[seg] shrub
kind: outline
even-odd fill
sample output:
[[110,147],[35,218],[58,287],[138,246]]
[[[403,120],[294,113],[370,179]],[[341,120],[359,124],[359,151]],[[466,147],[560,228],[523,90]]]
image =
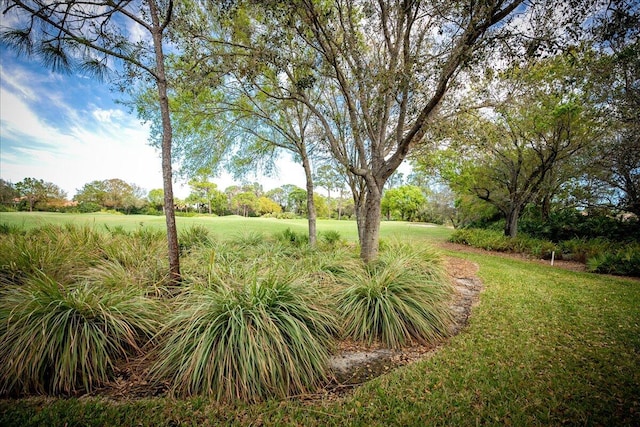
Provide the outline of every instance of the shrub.
[[180,233],[179,238],[179,245],[182,252],[186,252],[197,246],[208,246],[211,242],[211,238],[209,230],[205,227],[201,225],[193,225]]
[[295,232],[289,228],[279,233],[275,234],[276,239],[281,242],[290,244],[296,247],[300,247],[301,246],[309,243],[309,238],[307,234]]
[[0,290],[0,340],[3,344],[0,348],[0,394],[35,392],[39,393],[68,394],[83,390],[88,391],[103,383],[108,379],[116,360],[137,351],[156,330],[156,305],[133,290],[105,291],[85,283],[64,286],[43,273],[31,276],[22,286],[8,286]]
[[286,396],[308,392],[326,381],[330,340],[334,331],[334,320],[331,313],[311,291],[312,287],[298,284],[293,276],[270,273],[259,277],[255,273],[252,281],[239,286],[217,286],[186,292],[162,334],[162,342],[157,355],[158,361],[151,369],[154,380],[168,380],[174,393],[180,395],[207,394],[223,401],[243,400],[252,402],[271,397],[281,398]]
[[488,250],[507,252],[512,250],[512,243],[509,238],[505,236],[502,232],[496,230],[482,229],[459,229],[454,232],[450,239],[451,242],[464,244]]
[[341,236],[339,232],[334,230],[329,230],[322,233],[321,234],[322,241],[328,245],[333,246],[341,242]]
[[406,245],[396,245],[381,255],[378,261],[366,265],[359,261],[355,261],[347,267],[345,271],[336,275],[336,280],[344,286],[337,294],[337,308],[346,337],[371,344],[377,340],[390,347],[395,348],[405,345],[412,339],[421,343],[430,343],[447,336],[451,320],[451,314],[447,304],[452,294],[452,289],[442,273],[438,257],[432,252],[425,250],[414,250]]
[[640,244],[636,243],[627,245],[617,250],[608,250],[592,257],[587,260],[587,269],[592,272],[640,277]]

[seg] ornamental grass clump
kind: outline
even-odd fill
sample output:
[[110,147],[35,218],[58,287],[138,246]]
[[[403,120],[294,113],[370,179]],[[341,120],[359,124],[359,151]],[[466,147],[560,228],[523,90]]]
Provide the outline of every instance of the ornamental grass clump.
[[162,334],[161,344],[156,355],[157,361],[151,370],[153,378],[158,381],[168,381],[174,394],[181,396],[199,394],[210,395],[220,401],[239,400],[253,402],[272,397],[279,398],[306,393],[324,384],[328,376],[328,359],[331,340],[335,330],[335,322],[331,312],[313,292],[311,286],[302,284],[299,277],[287,274],[269,272],[261,278],[256,274],[251,282],[241,285],[213,286],[206,288],[194,287],[183,295]]
[[21,285],[10,285],[0,289],[0,394],[42,393],[55,394],[71,394],[82,391],[90,391],[107,381],[117,360],[125,358],[140,351],[142,346],[157,332],[157,302],[142,296],[134,289],[107,290],[85,283],[63,285],[44,274],[33,274]]
[[336,281],[342,285],[337,294],[337,308],[344,334],[348,338],[364,342],[370,345],[377,341],[390,348],[399,348],[413,341],[424,344],[433,343],[447,336],[451,324],[452,318],[448,304],[452,296],[453,290],[442,271],[439,258],[432,251],[413,249],[406,245],[396,244],[387,248],[377,261],[365,265],[360,261],[352,262],[343,272],[336,274]]
[[63,283],[70,283],[74,281],[75,275],[94,264],[100,253],[100,247],[104,242],[103,236],[92,228],[87,226],[77,226],[69,224],[63,226],[47,225],[20,233],[0,234],[0,277],[3,282],[14,283],[20,283],[28,276],[39,272],[43,272],[57,281]]

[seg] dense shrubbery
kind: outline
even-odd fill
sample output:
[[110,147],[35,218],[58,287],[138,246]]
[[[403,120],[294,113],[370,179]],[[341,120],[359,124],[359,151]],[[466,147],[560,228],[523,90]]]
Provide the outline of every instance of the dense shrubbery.
[[588,239],[584,238],[576,238],[556,243],[546,240],[533,238],[520,234],[515,238],[509,238],[499,231],[484,229],[460,229],[455,231],[449,241],[489,250],[503,252],[524,253],[535,257],[548,259],[554,251],[556,259],[572,260],[586,263],[589,271],[612,274],[640,276],[640,246],[637,242],[627,243],[614,242],[603,238]]
[[601,238],[617,242],[627,242],[640,241],[640,221],[636,219],[619,220],[610,216],[594,213],[587,215],[574,210],[565,210],[549,214],[549,218],[543,221],[539,216],[532,213],[524,216],[519,223],[519,230],[528,235],[535,237],[558,242],[574,239],[588,239]]
[[212,240],[207,229],[198,225],[180,232],[183,284],[180,289],[167,290],[166,233],[142,226],[132,231],[116,226],[99,230],[88,226],[47,226],[29,230],[0,225],[0,394],[31,393],[72,394],[89,390],[111,380],[117,362],[145,350],[145,362],[153,366],[153,378],[180,395],[207,393],[221,400],[241,399],[251,401],[308,392],[325,383],[331,375],[327,363],[333,340],[343,335],[370,343],[377,340],[394,347],[413,341],[428,342],[445,336],[451,317],[446,305],[452,292],[433,253],[399,245],[382,245],[380,261],[365,267],[359,260],[352,246],[341,244],[339,232],[325,232],[317,248],[309,248],[305,235],[288,230],[270,238],[260,233],[247,233],[228,240]]

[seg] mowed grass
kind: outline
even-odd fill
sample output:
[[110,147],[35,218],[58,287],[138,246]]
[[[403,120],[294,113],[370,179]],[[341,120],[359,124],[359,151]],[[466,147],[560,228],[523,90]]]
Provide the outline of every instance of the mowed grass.
[[[450,256],[464,257],[480,265],[479,275],[485,287],[467,329],[453,338],[429,359],[403,367],[367,383],[340,399],[274,400],[256,404],[219,404],[205,397],[134,399],[114,402],[103,398],[36,398],[0,400],[0,425],[74,425],[93,426],[116,425],[166,426],[173,425],[303,425],[307,426],[342,425],[384,426],[391,425],[570,425],[640,425],[640,281],[574,272],[495,256],[447,252]],[[438,229],[398,224],[405,228],[394,229],[394,238],[416,239],[423,233],[435,233],[423,241],[443,240]],[[383,229],[393,223],[383,223]]]
[[[132,231],[141,227],[165,230],[165,217],[144,215],[121,215],[109,213],[68,214],[45,212],[0,212],[0,224],[22,227],[28,229],[42,226],[47,224],[60,225],[70,224],[94,226],[99,229],[105,226],[111,228],[120,227],[126,231]],[[235,215],[219,217],[203,215],[191,217],[176,217],[178,231],[197,225],[206,227],[214,238],[227,239],[253,233],[275,234],[289,229],[297,233],[307,233],[308,223],[306,219],[248,218]],[[383,221],[380,234],[381,239],[411,241],[445,241],[454,230],[445,227],[405,222],[391,222]],[[355,221],[342,220],[318,219],[317,224],[318,232],[337,231],[344,240],[357,241],[357,227]]]

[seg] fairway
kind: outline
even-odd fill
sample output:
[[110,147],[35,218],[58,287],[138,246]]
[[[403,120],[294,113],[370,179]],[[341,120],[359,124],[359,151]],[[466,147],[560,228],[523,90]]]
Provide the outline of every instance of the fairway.
[[[42,226],[46,224],[62,225],[66,224],[87,225],[99,229],[121,227],[125,230],[130,231],[143,227],[149,227],[160,230],[165,230],[165,220],[163,216],[136,215],[127,215],[108,213],[72,214],[45,212],[0,212],[0,224],[23,227],[28,229]],[[178,230],[181,231],[196,225],[206,227],[212,235],[220,239],[228,239],[252,233],[274,234],[289,229],[298,233],[306,233],[308,226],[307,219],[284,219],[253,217],[247,218],[235,215],[219,217],[201,215],[203,216],[184,217],[180,216],[176,218]],[[382,221],[380,235],[381,240],[426,241],[437,242],[446,240],[454,230],[447,227],[428,224],[397,221]],[[355,221],[344,220],[318,219],[317,224],[318,234],[328,231],[337,231],[344,240],[357,242],[357,229]]]

